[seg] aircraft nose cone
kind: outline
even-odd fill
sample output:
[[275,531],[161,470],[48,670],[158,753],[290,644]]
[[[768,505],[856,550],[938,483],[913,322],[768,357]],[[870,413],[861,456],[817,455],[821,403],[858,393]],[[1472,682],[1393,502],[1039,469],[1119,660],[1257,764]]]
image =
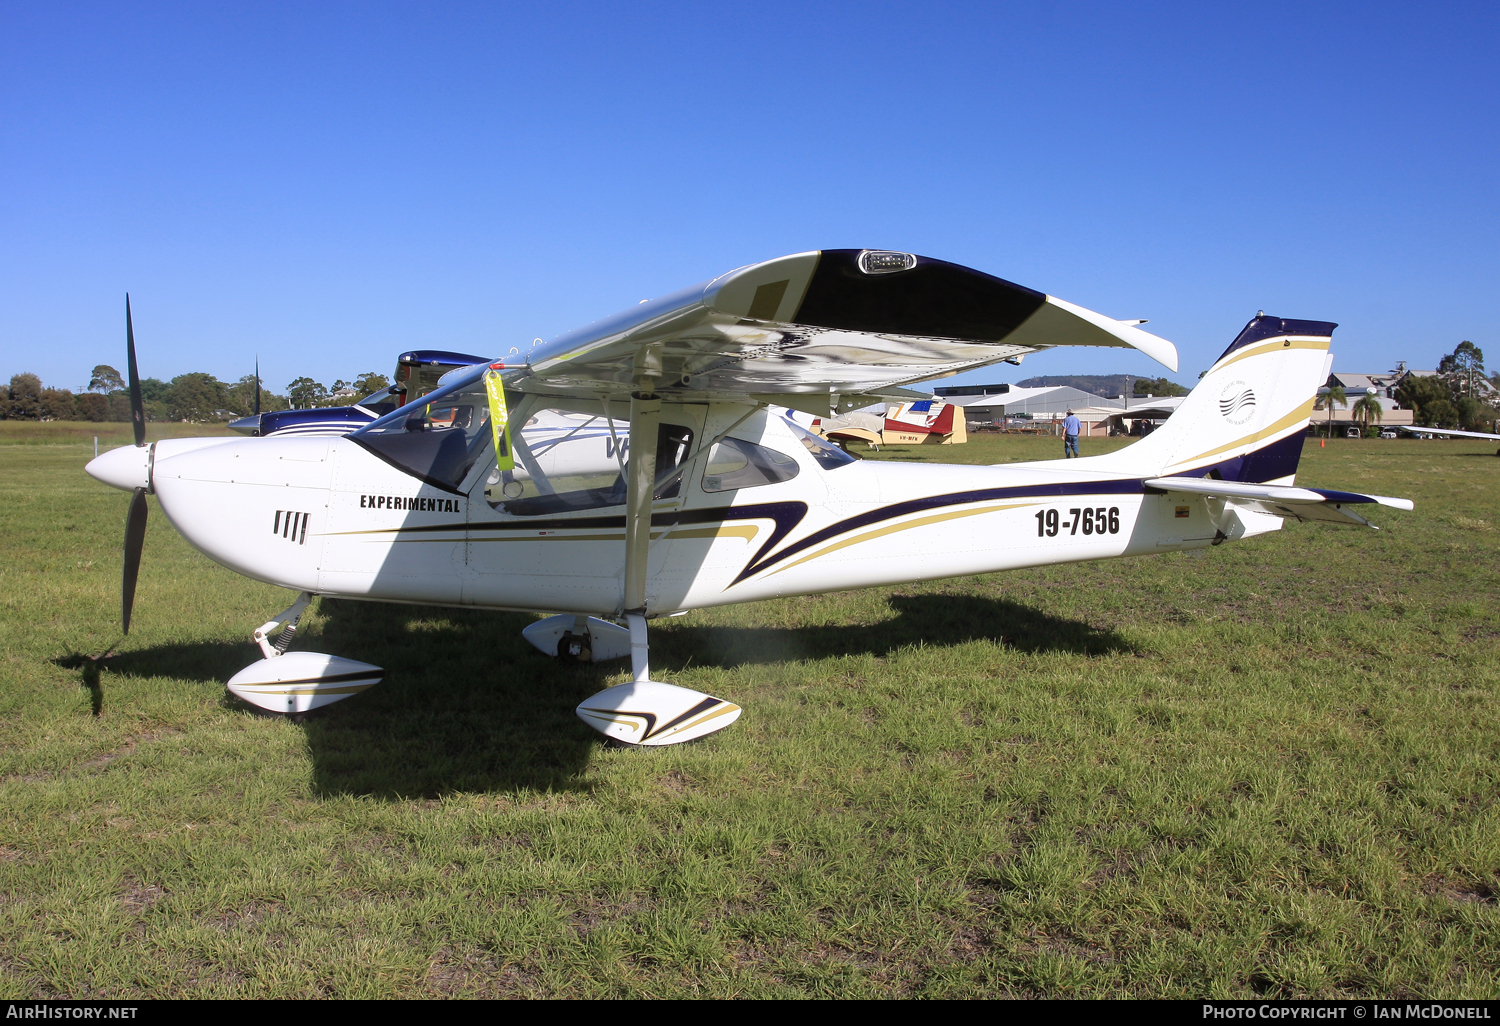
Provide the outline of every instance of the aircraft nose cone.
[[127,445],[106,452],[93,459],[84,469],[96,479],[113,487],[128,491],[150,487],[150,447]]

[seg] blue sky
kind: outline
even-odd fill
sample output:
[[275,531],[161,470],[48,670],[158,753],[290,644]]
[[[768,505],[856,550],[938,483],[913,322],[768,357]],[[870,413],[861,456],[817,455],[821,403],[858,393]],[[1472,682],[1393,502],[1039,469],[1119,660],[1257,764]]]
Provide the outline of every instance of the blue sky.
[[[1349,371],[1432,364],[1464,338],[1500,355],[1496,301],[1498,7],[1491,4],[951,4],[939,3],[35,4],[2,0],[0,33],[0,375],[32,370],[49,384],[77,387],[99,361],[123,367],[123,293],[132,293],[143,374],[165,378],[194,369],[236,379],[259,357],[268,385],[389,370],[398,351],[421,346],[497,355],[745,263],[807,249],[864,246],[912,251],[967,264],[1120,318],[1144,317],[1182,352],[1179,380],[1190,384],[1254,312],[1337,321],[1336,367]],[[1118,350],[1052,352],[965,379],[1006,380],[1047,373],[1162,372],[1148,358]]]

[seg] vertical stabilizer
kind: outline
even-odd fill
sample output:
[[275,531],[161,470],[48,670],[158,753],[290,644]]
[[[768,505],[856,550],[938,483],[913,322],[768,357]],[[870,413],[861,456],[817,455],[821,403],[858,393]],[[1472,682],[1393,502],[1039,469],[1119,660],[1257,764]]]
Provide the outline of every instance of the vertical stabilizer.
[[1088,460],[1093,469],[1152,476],[1214,477],[1232,481],[1290,483],[1294,477],[1317,391],[1327,380],[1327,356],[1335,323],[1278,318],[1261,314],[1250,321],[1161,428],[1122,451]]

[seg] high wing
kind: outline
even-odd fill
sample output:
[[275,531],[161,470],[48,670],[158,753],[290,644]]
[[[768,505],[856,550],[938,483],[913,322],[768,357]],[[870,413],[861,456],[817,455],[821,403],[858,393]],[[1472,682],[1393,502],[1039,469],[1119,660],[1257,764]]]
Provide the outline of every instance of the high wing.
[[964,266],[910,254],[871,250],[824,250],[797,254],[748,266],[586,326],[526,353],[523,373],[515,356],[505,361],[507,385],[533,394],[589,396],[630,391],[648,377],[655,393],[670,401],[743,400],[781,404],[824,415],[865,405],[875,398],[902,396],[902,386],[1025,356],[1055,346],[1081,345],[1137,348],[1175,371],[1178,357],[1171,343],[1131,325]]
[[1415,507],[1411,500],[1384,496],[1282,485],[1258,484],[1189,477],[1146,478],[1144,485],[1148,489],[1208,496],[1230,500],[1251,509],[1288,519],[1329,522],[1346,525],[1376,526],[1346,507],[1363,504],[1377,504],[1410,511]]
[[1399,429],[1418,435],[1433,434],[1457,437],[1491,440],[1500,440],[1500,434],[1495,434],[1448,429],[1417,427],[1401,425]]

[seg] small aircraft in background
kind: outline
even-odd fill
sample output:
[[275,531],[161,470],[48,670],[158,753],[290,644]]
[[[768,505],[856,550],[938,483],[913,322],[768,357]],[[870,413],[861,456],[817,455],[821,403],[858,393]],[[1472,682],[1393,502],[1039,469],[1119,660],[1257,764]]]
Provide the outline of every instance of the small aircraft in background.
[[398,357],[394,385],[365,396],[354,405],[262,412],[257,364],[254,413],[230,422],[228,426],[239,433],[255,437],[266,437],[274,434],[289,435],[347,434],[433,390],[442,375],[453,369],[487,363],[487,358],[436,350],[422,350],[403,353]]
[[[1467,438],[1500,441],[1500,434],[1474,432],[1452,429],[1446,429],[1401,425],[1400,430],[1406,431],[1418,438],[1430,438],[1434,436],[1440,436],[1456,438]],[[1500,456],[1500,448],[1495,455]]]
[[888,406],[882,404],[863,410],[852,411],[817,423],[816,428],[823,436],[846,447],[850,441],[859,441],[875,447],[883,445],[964,444],[967,440],[967,423],[964,409],[936,396],[925,396]]
[[241,575],[297,591],[298,599],[253,632],[264,657],[229,680],[230,691],[261,708],[293,715],[350,697],[381,680],[381,668],[344,657],[289,650],[300,617],[314,596],[553,613],[523,633],[549,656],[593,661],[630,656],[633,679],[584,700],[577,715],[615,741],[648,746],[684,742],[728,726],[741,712],[732,702],[652,679],[647,632],[651,619],[715,605],[1122,556],[1200,549],[1277,530],[1287,519],[1373,527],[1361,514],[1379,505],[1411,510],[1410,500],[1295,486],[1294,479],[1318,386],[1326,380],[1333,323],[1257,316],[1246,325],[1163,427],[1126,448],[1101,456],[983,467],[861,461],[783,414],[786,409],[821,418],[913,397],[905,386],[1062,346],[1132,347],[1176,370],[1176,348],[1136,326],[957,264],[890,250],[822,250],[754,264],[599,321],[511,359],[431,368],[434,381],[406,379],[406,402],[348,433],[275,430],[250,438],[163,439],[147,445],[127,297],[127,349],[135,443],[99,455],[87,472],[132,494],[126,527],[121,616],[128,631],[151,491],[175,527],[199,550]]

